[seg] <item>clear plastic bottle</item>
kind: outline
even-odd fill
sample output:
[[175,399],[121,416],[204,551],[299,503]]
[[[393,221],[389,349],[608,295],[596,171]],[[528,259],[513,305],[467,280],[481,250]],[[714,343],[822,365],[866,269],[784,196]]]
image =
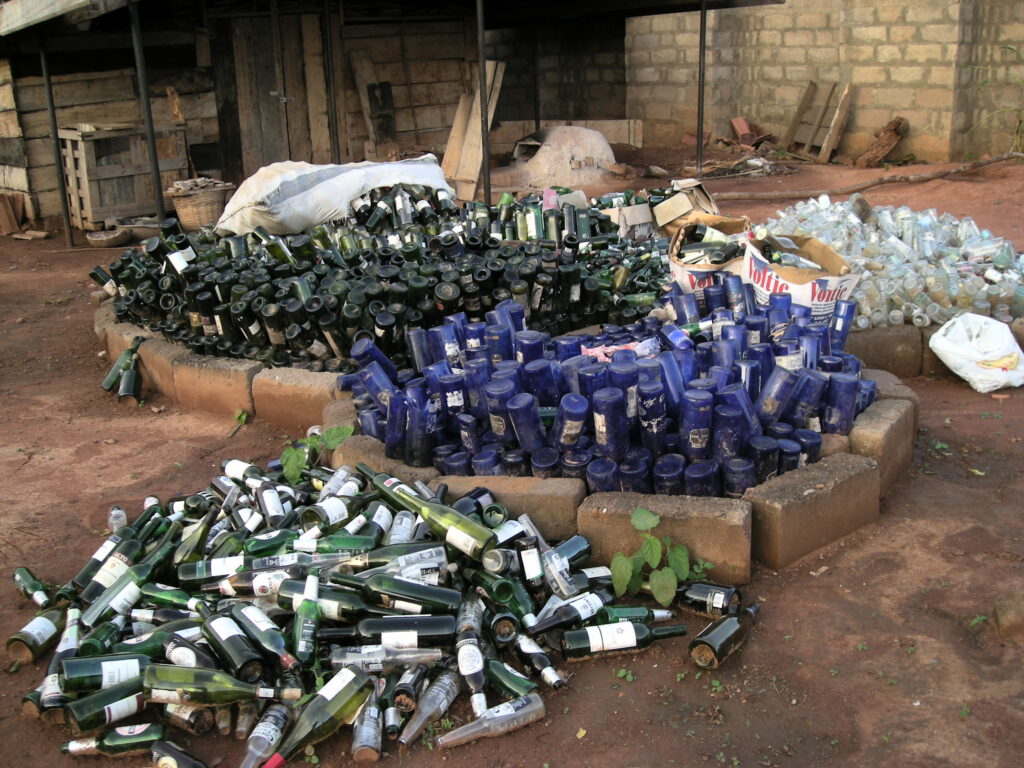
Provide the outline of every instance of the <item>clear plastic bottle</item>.
[[127,515],[124,509],[118,505],[114,505],[109,509],[107,524],[109,530],[114,531],[126,526],[128,523]]

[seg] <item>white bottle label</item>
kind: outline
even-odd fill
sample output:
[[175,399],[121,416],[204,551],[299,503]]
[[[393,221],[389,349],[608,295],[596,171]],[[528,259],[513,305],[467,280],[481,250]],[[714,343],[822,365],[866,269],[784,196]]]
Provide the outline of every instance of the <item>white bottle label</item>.
[[589,579],[600,578],[610,578],[612,574],[610,568],[603,566],[596,566],[594,567],[585,568],[579,571]]
[[27,635],[30,638],[38,645],[43,645],[52,637],[56,634],[57,630],[56,626],[48,619],[43,616],[39,616],[34,618],[21,630],[21,634]]
[[277,626],[264,612],[253,606],[246,606],[240,610],[260,631],[265,631],[276,630]]
[[592,651],[608,651],[636,647],[636,635],[634,625],[628,621],[611,624],[588,627],[586,629]]
[[139,676],[140,672],[140,667],[138,659],[123,659],[125,660],[110,661],[101,663],[101,675],[102,679],[101,686],[104,689],[125,681]]
[[211,619],[208,624],[209,628],[223,641],[235,636],[242,636],[243,632],[239,628],[233,620],[227,617],[222,616]]
[[392,603],[392,608],[396,610],[403,611],[407,613],[417,614],[422,613],[423,607],[419,604],[401,600],[394,600]]
[[148,723],[142,724],[118,727],[113,730],[120,735],[130,736],[145,732],[149,728],[154,727],[153,724]]
[[348,518],[348,509],[346,504],[341,498],[335,497],[331,497],[319,503],[317,506],[323,513],[329,527]]
[[581,433],[584,421],[580,420],[567,420],[563,422],[562,433],[559,440],[564,444],[575,443]]
[[598,443],[603,444],[607,442],[607,429],[605,415],[595,412],[593,417],[595,428],[595,436]]
[[157,703],[168,704],[185,704],[186,699],[182,696],[184,695],[175,690],[161,689],[152,689],[148,696],[148,701]]
[[343,669],[338,672],[319,690],[317,695],[325,699],[330,700],[334,698],[346,685],[354,679],[355,675],[351,670]]
[[600,597],[592,593],[586,593],[567,602],[580,614],[581,619],[586,619],[595,615],[602,608],[604,604]]
[[128,717],[142,710],[143,706],[143,698],[141,694],[134,694],[104,707],[105,721],[108,724]]
[[477,550],[477,543],[473,537],[463,532],[454,526],[450,526],[446,532],[445,539],[446,543],[458,550],[468,555],[472,556]]
[[129,583],[110,601],[109,606],[119,614],[127,614],[142,596],[141,588],[134,583]]
[[244,567],[245,557],[243,556],[216,558],[210,562],[210,576],[224,576],[234,574]]
[[476,644],[470,643],[466,643],[458,648],[457,655],[459,672],[465,676],[483,671],[483,657],[480,649]]
[[400,649],[414,649],[418,647],[418,633],[414,630],[408,630],[404,631],[391,631],[381,633],[381,644],[383,648]]
[[112,539],[108,539],[95,552],[91,559],[99,561],[103,561],[110,553],[119,542]]
[[372,518],[372,522],[376,524],[384,531],[388,531],[393,523],[393,516],[390,510],[383,504],[378,504]]
[[197,666],[198,662],[197,656],[191,648],[184,646],[178,646],[167,652],[167,658],[169,662],[177,666],[193,668]]
[[520,557],[523,569],[523,578],[527,581],[543,577],[543,570],[538,551],[536,548],[532,548],[520,551]]
[[517,520],[509,519],[494,530],[498,544],[500,545],[525,532],[521,524]]
[[253,729],[248,740],[265,739],[271,745],[276,745],[279,741],[282,735],[281,729],[273,722],[267,720],[263,720]]
[[120,553],[114,553],[103,565],[94,576],[94,580],[102,584],[105,588],[109,588],[130,566]]

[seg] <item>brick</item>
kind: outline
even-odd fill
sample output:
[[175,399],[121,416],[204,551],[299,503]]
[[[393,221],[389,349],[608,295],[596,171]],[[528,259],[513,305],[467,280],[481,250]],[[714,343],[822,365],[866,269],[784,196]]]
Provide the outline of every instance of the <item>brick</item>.
[[651,17],[651,29],[655,32],[668,32],[675,31],[679,26],[679,17],[675,14],[662,14]]
[[101,344],[105,344],[106,331],[108,327],[118,322],[113,307],[113,300],[100,305],[94,314],[94,332],[98,340]]
[[889,40],[892,42],[905,42],[916,39],[918,32],[918,27],[905,25],[894,25],[889,28]]
[[808,47],[812,45],[814,41],[813,35],[810,31],[802,30],[793,30],[785,32],[784,37],[784,44],[788,46],[795,46]]
[[849,437],[847,435],[831,434],[822,434],[821,457],[831,456],[836,454],[845,453],[849,453],[850,449]]
[[630,515],[638,506],[660,515],[662,520],[654,531],[659,536],[665,535],[689,548],[691,558],[701,558],[715,564],[709,578],[722,583],[747,584],[750,578],[751,536],[751,505],[742,500],[700,497],[652,495],[629,493],[600,493],[586,497],[577,513],[578,532],[591,542],[594,562],[608,563],[616,552],[633,553],[640,543],[639,533],[631,526]]
[[911,378],[920,374],[922,341],[920,330],[911,325],[876,328],[850,333],[844,349],[860,358],[864,367],[886,370],[901,378]]
[[278,425],[305,429],[320,422],[324,407],[337,395],[336,374],[318,373],[296,368],[270,368],[258,372],[252,383],[252,397],[257,416]]
[[360,427],[358,418],[351,394],[338,392],[338,398],[329,402],[324,405],[319,422],[324,429],[337,426],[352,426],[355,430],[355,434],[359,434]]
[[871,66],[853,66],[851,76],[853,80],[859,83],[879,83],[887,81],[887,69],[883,67]]
[[163,394],[174,401],[178,401],[174,380],[174,367],[183,359],[191,354],[184,345],[170,342],[160,338],[146,340],[140,347],[139,351],[141,364],[140,369],[144,385]]
[[939,21],[945,18],[945,10],[941,5],[933,4],[921,4],[908,7],[906,10],[906,21],[918,24],[930,22]]
[[581,480],[565,478],[544,479],[529,477],[514,477],[492,476],[485,477],[441,476],[429,484],[434,488],[439,483],[448,484],[450,498],[455,498],[478,486],[486,487],[494,494],[497,502],[505,506],[512,518],[528,513],[547,541],[552,542],[563,540],[577,533],[577,509],[586,497],[585,483]]
[[886,42],[888,38],[888,28],[884,26],[856,26],[851,29],[851,37],[853,41],[870,43],[875,42]]
[[904,8],[896,5],[890,6],[881,6],[876,9],[878,21],[885,23],[891,23],[902,20]]
[[805,556],[877,520],[879,513],[879,472],[877,463],[870,458],[848,454],[837,454],[776,477],[746,492],[743,499],[752,505],[753,559],[774,570],[785,568]]
[[1017,590],[1013,590],[997,598],[994,602],[993,611],[993,619],[998,632],[1004,638],[1024,644],[1024,592]]
[[919,27],[921,40],[945,43],[957,43],[958,27],[956,24],[928,24]]
[[420,481],[428,484],[440,475],[434,467],[411,467],[397,460],[384,457],[384,444],[372,437],[364,435],[358,435],[346,439],[333,453],[331,464],[334,469],[344,465],[352,467],[361,462],[378,472],[385,472],[397,477],[408,483]]
[[941,45],[937,44],[913,44],[904,46],[907,62],[924,62],[936,60],[941,60],[943,57],[943,49]]
[[877,400],[904,400],[911,403],[914,408],[914,417],[915,431],[920,417],[920,400],[916,392],[904,383],[896,376],[888,371],[873,369],[861,369],[861,379],[875,381],[877,386]]
[[103,290],[97,290],[89,292],[89,300],[92,305],[99,307],[106,301],[112,297]]
[[174,368],[174,386],[178,402],[189,408],[227,415],[233,415],[239,410],[255,414],[251,390],[254,377],[264,368],[261,362],[195,355],[191,353],[178,360]]
[[918,83],[923,82],[925,75],[925,68],[918,66],[894,66],[889,68],[889,74],[892,81],[899,83]]
[[877,400],[857,417],[849,436],[851,453],[873,459],[879,464],[881,494],[887,494],[909,467],[912,458],[914,441],[916,434],[913,404],[905,400]]

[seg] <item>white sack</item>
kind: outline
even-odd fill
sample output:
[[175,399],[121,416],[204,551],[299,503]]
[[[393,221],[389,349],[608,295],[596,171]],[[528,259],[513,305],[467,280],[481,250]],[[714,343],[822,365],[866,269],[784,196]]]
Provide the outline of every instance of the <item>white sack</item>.
[[929,346],[950,369],[966,381],[978,392],[985,393],[1005,387],[1016,387],[1024,384],[1024,356],[1007,324],[977,314],[965,313],[947,322],[930,339]]
[[217,234],[222,236],[247,234],[260,225],[272,234],[299,233],[315,225],[351,215],[350,201],[378,187],[388,187],[401,183],[446,190],[454,198],[454,191],[448,186],[435,156],[427,154],[417,158],[393,162],[378,163],[369,161],[342,165],[315,165],[303,162],[279,162],[263,167],[241,184],[228,203],[216,227]]

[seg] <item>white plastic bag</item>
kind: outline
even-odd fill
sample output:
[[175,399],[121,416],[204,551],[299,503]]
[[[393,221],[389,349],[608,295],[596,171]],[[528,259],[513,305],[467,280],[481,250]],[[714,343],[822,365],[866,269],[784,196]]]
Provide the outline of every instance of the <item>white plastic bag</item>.
[[950,369],[965,380],[978,392],[985,393],[1006,387],[1014,387],[1024,385],[1024,356],[1009,327],[1003,323],[993,319],[975,314],[966,313],[947,322],[930,339],[929,346]]
[[315,165],[303,162],[286,161],[265,166],[243,182],[228,203],[215,229],[220,236],[249,234],[256,226],[262,226],[271,234],[286,234],[302,232],[312,226],[349,215],[351,200],[377,187],[389,187],[399,183],[411,184],[444,190],[454,199],[454,192],[448,185],[434,155],[428,154],[412,159],[385,163],[365,162],[342,165]]

